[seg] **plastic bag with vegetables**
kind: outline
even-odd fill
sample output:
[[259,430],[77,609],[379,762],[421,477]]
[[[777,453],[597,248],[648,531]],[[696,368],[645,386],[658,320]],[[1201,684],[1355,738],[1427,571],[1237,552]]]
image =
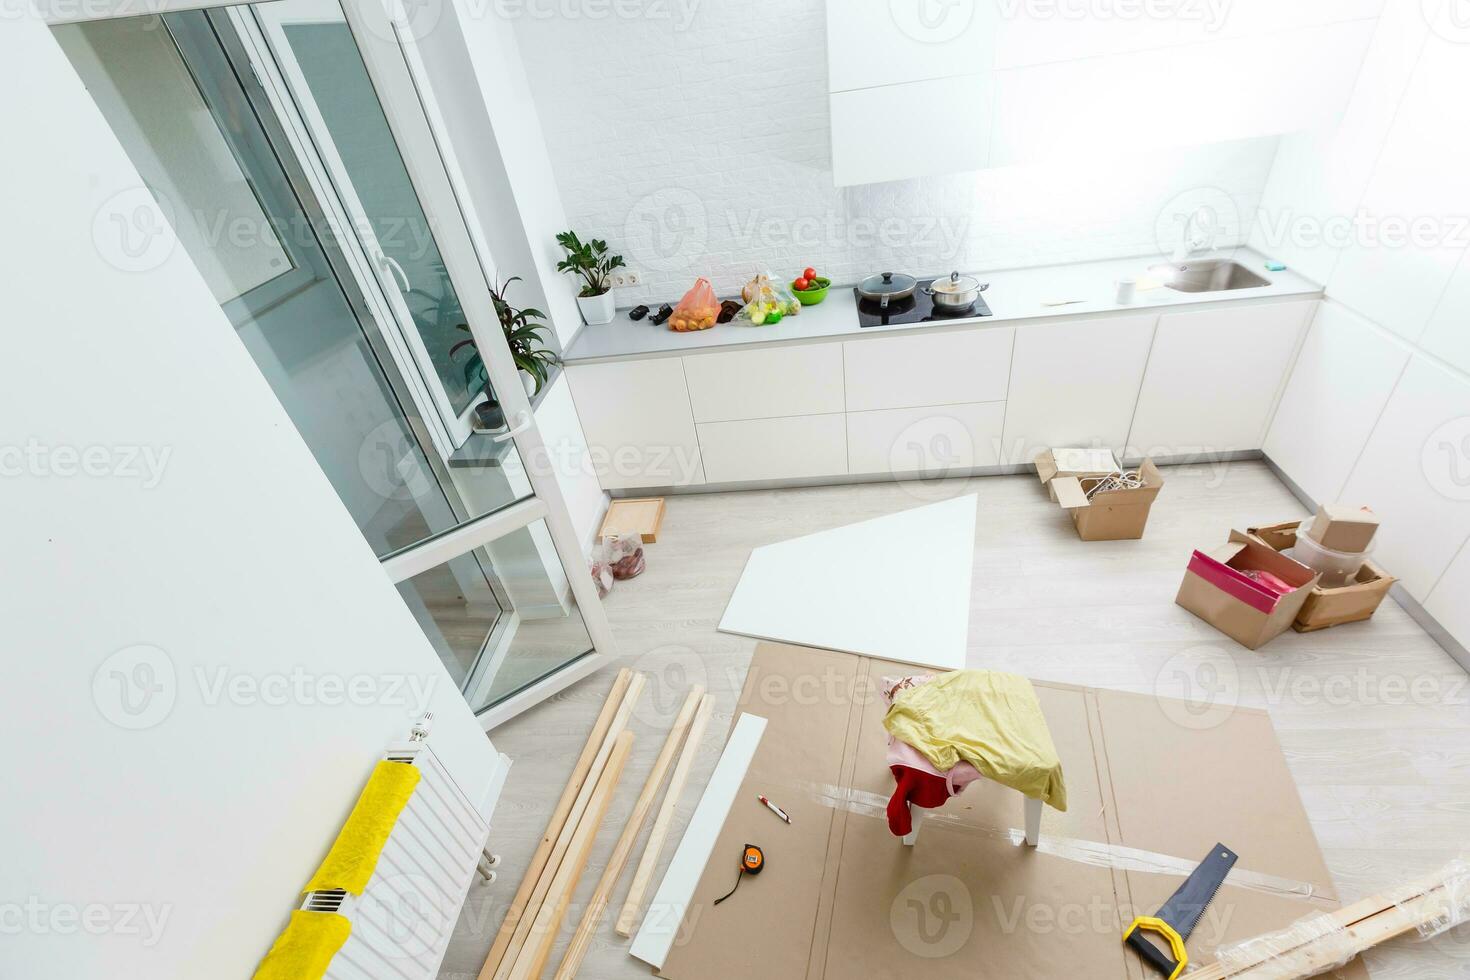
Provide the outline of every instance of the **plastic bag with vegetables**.
[[801,309],[800,303],[790,289],[772,282],[768,274],[761,274],[752,279],[742,290],[742,297],[747,303],[736,318],[753,325],[770,325],[778,323],[785,317],[796,315]]
[[693,331],[707,329],[714,326],[721,311],[721,304],[707,278],[701,276],[678,303],[668,321],[670,329],[679,332]]

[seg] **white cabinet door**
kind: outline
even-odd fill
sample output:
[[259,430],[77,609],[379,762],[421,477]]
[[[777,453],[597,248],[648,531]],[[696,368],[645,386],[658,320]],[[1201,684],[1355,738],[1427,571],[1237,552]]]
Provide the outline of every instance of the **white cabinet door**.
[[1408,349],[1337,302],[1322,301],[1285,388],[1265,441],[1266,453],[1313,501],[1335,502],[1394,389],[1409,357]]
[[842,350],[840,342],[685,356],[684,365],[695,422],[701,423],[837,413],[844,411]]
[[1319,301],[1314,300],[1165,314],[1160,317],[1128,442],[1128,456],[1175,457],[1260,449],[1277,396],[1311,310]]
[[1005,419],[1002,457],[1008,464],[1030,462],[1038,452],[1049,447],[1104,446],[1120,452],[1126,443],[1158,317],[1156,313],[1104,319],[1069,320],[1051,324],[1025,325],[1016,333]]
[[567,373],[593,465],[604,489],[698,485],[705,482],[681,358],[666,358],[567,366]]
[[[1470,381],[1416,354],[1409,362],[1343,490],[1341,500],[1371,506],[1383,523],[1375,538],[1374,559],[1399,579],[1406,590],[1422,604],[1470,533]],[[1449,601],[1464,603],[1464,593]]]
[[962,474],[974,468],[996,465],[999,461],[999,450],[1006,405],[1003,401],[924,408],[889,409],[847,414],[849,472],[853,474],[883,474],[916,475],[930,478]]
[[697,428],[707,480],[712,483],[797,479],[844,475],[847,471],[847,458],[844,415],[827,415],[699,424]]
[[969,329],[937,333],[903,334],[844,343],[847,407],[848,412],[999,401],[1006,399],[1014,328],[973,327]]
[[[992,94],[995,84],[993,73],[986,73],[839,92],[830,95],[830,110],[833,181],[839,187],[987,168],[990,164]],[[906,133],[922,133],[919,138],[897,137],[882,129],[886,123],[900,119]]]
[[1465,601],[1466,596],[1470,596],[1470,546],[1462,546],[1458,555],[1429,595],[1423,607],[1463,646],[1470,649],[1470,604]]

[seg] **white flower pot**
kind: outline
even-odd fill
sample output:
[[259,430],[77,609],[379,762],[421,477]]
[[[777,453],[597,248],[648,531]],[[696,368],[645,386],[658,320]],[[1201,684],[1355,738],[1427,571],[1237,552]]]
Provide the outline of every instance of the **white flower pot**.
[[536,379],[530,374],[522,370],[519,373],[526,393],[528,398],[534,395],[536,391]]
[[613,320],[615,313],[615,304],[612,291],[610,289],[600,295],[588,297],[578,296],[577,300],[584,322],[589,325],[605,324]]

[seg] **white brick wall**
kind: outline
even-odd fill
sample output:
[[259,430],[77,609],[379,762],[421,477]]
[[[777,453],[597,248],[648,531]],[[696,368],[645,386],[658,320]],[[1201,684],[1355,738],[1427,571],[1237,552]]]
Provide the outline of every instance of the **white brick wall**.
[[[512,16],[566,212],[578,233],[606,238],[644,278],[644,287],[620,291],[619,302],[676,300],[698,275],[710,275],[719,291],[730,292],[757,270],[788,278],[809,264],[842,283],[888,267],[918,273],[989,270],[1161,252],[1178,236],[1175,215],[1212,202],[1233,230],[1253,217],[1275,154],[1275,137],[1125,158],[1114,148],[1081,146],[1075,161],[838,189],[830,178],[825,18],[821,0],[525,0],[526,8],[505,2],[497,16]],[[899,120],[877,120],[874,139],[923,139]],[[1119,106],[1119,132],[1142,122],[1141,109]],[[1222,244],[1236,244],[1247,236],[1236,230]]]

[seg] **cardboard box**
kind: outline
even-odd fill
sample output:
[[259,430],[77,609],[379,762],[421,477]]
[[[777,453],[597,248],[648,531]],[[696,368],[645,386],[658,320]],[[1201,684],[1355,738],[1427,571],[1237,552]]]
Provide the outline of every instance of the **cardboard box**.
[[1357,554],[1367,551],[1379,526],[1379,519],[1367,508],[1341,504],[1327,504],[1319,507],[1315,518],[1305,533],[1325,548],[1349,554]]
[[1080,537],[1088,541],[1121,540],[1142,538],[1146,526],[1151,506],[1163,485],[1163,477],[1151,460],[1145,460],[1138,471],[1144,485],[1134,489],[1094,490],[1106,477],[1102,476],[1083,477],[1061,476],[1051,480],[1052,496],[1061,506],[1069,511]]
[[1056,492],[1051,486],[1052,481],[1059,477],[1071,477],[1080,478],[1105,476],[1118,471],[1121,467],[1109,448],[1055,448],[1042,451],[1033,460],[1042,484],[1047,486],[1052,500],[1056,500]]
[[[1257,649],[1291,627],[1319,580],[1319,575],[1311,569],[1281,554],[1261,540],[1232,530],[1229,544],[1196,555],[1191,561],[1176,598],[1176,603],[1192,612],[1249,649]],[[1245,588],[1212,570],[1212,563],[1197,560],[1202,554],[1237,571],[1257,570],[1267,572],[1294,588],[1279,598]]]
[[[1292,624],[1297,632],[1308,632],[1370,619],[1397,580],[1370,560],[1366,560],[1355,582],[1340,588],[1315,587]],[[1268,526],[1247,528],[1247,533],[1279,552],[1288,550],[1295,545],[1300,522],[1292,521]]]

